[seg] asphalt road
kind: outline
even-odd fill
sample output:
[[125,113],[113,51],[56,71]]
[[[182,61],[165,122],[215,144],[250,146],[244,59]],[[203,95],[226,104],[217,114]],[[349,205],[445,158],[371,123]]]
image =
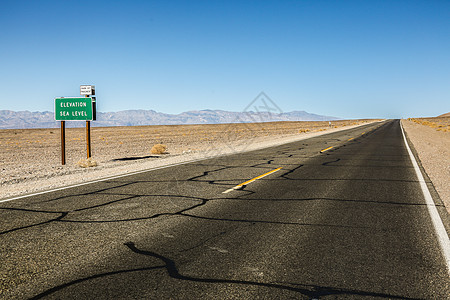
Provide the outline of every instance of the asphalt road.
[[[175,166],[25,198],[0,204],[0,298],[7,299],[231,299],[333,299],[340,298],[369,299],[450,299],[450,279],[422,193],[404,143],[398,119],[360,127],[271,148]],[[449,217],[429,183],[432,193],[447,226]],[[237,185],[281,167],[273,173],[234,189]]]

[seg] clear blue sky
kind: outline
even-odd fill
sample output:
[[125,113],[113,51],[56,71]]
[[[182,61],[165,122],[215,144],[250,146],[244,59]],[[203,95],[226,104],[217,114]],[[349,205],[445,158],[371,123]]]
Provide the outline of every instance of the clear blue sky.
[[133,109],[150,109],[167,113],[178,113],[189,110],[214,109],[241,111],[263,90],[283,111],[304,110],[314,113],[349,118],[394,118],[416,116],[433,116],[450,111],[450,0],[399,1],[215,1],[39,1],[1,0],[0,5],[0,110],[53,111],[54,97],[79,95],[79,84],[96,84],[99,111],[114,111]]

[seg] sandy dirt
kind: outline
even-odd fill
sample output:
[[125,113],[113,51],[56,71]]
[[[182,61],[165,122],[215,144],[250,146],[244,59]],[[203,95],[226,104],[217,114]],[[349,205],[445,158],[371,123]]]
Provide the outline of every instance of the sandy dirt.
[[[0,168],[1,172],[0,185],[0,199],[66,186],[116,175],[129,173],[181,162],[243,151],[263,148],[306,138],[320,134],[352,127],[368,123],[375,120],[347,120],[328,122],[285,122],[195,125],[140,126],[120,127],[91,127],[92,158],[97,163],[97,167],[81,168],[77,162],[87,157],[85,136],[86,132],[84,128],[66,128],[66,165],[61,166],[60,129],[48,129],[0,130]],[[154,144],[167,144],[167,154],[157,155],[149,153]]]
[[436,189],[448,212],[450,213],[450,124],[450,117],[440,117],[436,118],[423,118],[402,120],[402,124],[409,138],[417,152],[422,165]]

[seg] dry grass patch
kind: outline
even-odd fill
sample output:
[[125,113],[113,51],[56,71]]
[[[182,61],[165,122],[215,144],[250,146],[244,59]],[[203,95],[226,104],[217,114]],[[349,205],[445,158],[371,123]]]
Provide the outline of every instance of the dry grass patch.
[[158,144],[154,145],[151,149],[151,154],[165,154],[167,149],[167,146],[163,144]]
[[432,128],[436,129],[438,131],[446,132],[450,132],[450,118],[448,117],[437,117],[435,118],[408,118],[408,120],[416,123],[417,124],[426,126]]
[[79,167],[84,168],[94,167],[98,166],[98,163],[94,160],[91,158],[84,159],[82,158],[76,163]]

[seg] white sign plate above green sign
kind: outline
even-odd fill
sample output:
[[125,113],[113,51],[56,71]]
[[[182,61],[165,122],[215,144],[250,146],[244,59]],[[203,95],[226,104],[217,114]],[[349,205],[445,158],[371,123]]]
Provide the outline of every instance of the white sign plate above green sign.
[[93,85],[81,85],[80,88],[80,95],[95,95],[95,86]]

